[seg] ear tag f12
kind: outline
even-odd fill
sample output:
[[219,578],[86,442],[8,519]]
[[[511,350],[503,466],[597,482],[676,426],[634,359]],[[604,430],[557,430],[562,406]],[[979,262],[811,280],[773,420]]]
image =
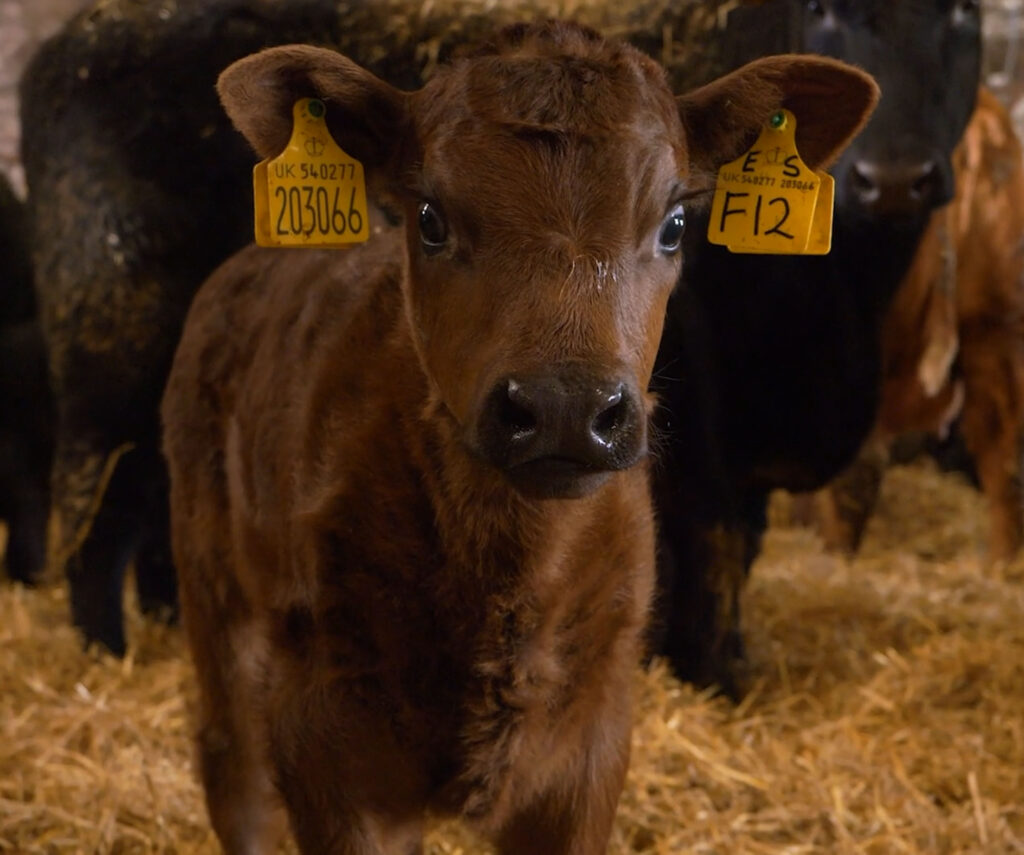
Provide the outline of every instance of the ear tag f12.
[[253,170],[256,242],[261,246],[282,247],[336,248],[366,241],[369,235],[364,169],[361,163],[344,152],[332,138],[325,122],[326,110],[324,102],[304,97],[293,106],[293,131],[288,145],[280,155],[260,162]]
[[741,157],[722,166],[718,173],[708,232],[709,242],[725,246],[734,253],[779,254],[827,254],[831,247],[834,183],[833,177],[822,171],[812,171],[800,158],[795,142],[796,118],[789,110],[779,110],[765,126],[753,147]]

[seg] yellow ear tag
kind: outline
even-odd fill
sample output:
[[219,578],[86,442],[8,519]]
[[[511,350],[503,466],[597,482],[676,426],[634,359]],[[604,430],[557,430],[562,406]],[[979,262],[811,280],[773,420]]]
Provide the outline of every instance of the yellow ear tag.
[[815,172],[821,181],[811,232],[808,243],[804,250],[803,254],[812,255],[826,255],[830,253],[832,241],[835,192],[835,182],[833,176],[822,170]]
[[337,248],[368,240],[369,233],[364,171],[362,164],[344,152],[331,137],[325,121],[326,107],[320,100],[305,98],[296,102],[293,109],[293,132],[287,147],[279,156],[260,162],[253,170],[256,243],[262,246],[281,247]]
[[831,246],[834,181],[827,173],[810,169],[800,158],[795,142],[796,118],[789,110],[781,110],[767,123],[753,147],[741,157],[722,166],[718,174],[708,231],[709,242],[725,246],[734,253],[784,254],[827,254]]

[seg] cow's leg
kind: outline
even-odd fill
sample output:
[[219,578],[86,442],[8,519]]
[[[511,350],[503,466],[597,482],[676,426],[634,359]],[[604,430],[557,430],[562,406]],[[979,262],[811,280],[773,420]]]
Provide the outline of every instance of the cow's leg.
[[[658,570],[659,581],[654,619],[652,650],[667,657],[676,676],[700,686],[717,685],[732,698],[742,697],[745,665],[740,622],[740,598],[759,539],[740,522],[698,521],[682,510],[660,519]],[[664,513],[666,504],[659,508]]]
[[211,823],[227,855],[259,855],[275,852],[284,833],[285,819],[265,760],[262,740],[258,736],[260,725],[253,704],[253,693],[244,683],[240,664],[232,658],[227,632],[216,631],[211,633],[190,633],[198,644],[211,646],[194,656],[200,688],[199,721],[197,740],[200,771]]
[[11,509],[7,517],[8,539],[5,558],[6,568],[10,578],[28,585],[34,584],[42,579],[45,561],[46,533],[49,500],[46,489],[33,485],[22,485],[15,488],[17,493],[12,499]]
[[[721,435],[723,422],[722,379],[712,355],[716,352],[710,325],[704,322],[704,310],[693,289],[683,288],[673,295],[651,387],[659,396],[659,406],[655,412],[655,430],[660,442],[652,471],[658,528],[657,585],[650,631],[649,652],[666,656],[676,676],[701,686],[717,685],[733,698],[742,694],[743,649],[739,621],[739,595],[745,582],[751,553],[757,550],[757,523],[749,524],[744,500],[737,495],[735,474],[727,464]],[[764,526],[766,496],[761,495],[759,519]],[[702,366],[702,371],[683,371],[680,366]],[[756,511],[758,500],[748,502]]]
[[138,478],[146,487],[145,503],[141,525],[140,541],[135,562],[136,587],[141,611],[145,614],[167,622],[175,621],[178,614],[177,579],[171,553],[168,502],[169,488],[167,471],[162,459],[154,449],[142,463]]
[[136,561],[136,584],[140,608],[143,613],[169,623],[175,622],[178,614],[177,597],[177,582],[169,545],[169,536],[166,515],[145,523]]
[[137,547],[139,534],[137,508],[129,506],[119,500],[116,494],[121,492],[120,476],[115,472],[108,491],[103,495],[100,506],[80,547],[67,560],[65,568],[69,584],[72,620],[82,633],[86,644],[98,642],[118,656],[124,655],[126,648],[123,613],[123,585],[126,568]]
[[199,689],[197,739],[199,767],[211,823],[227,855],[260,855],[275,852],[284,832],[285,819],[272,782],[266,757],[261,705],[257,690],[262,674],[259,639],[240,616],[247,612],[237,586],[223,573],[199,572],[202,560],[189,558],[186,548],[184,560],[190,562],[181,579],[182,607]]
[[[88,523],[84,540],[67,561],[65,567],[70,587],[73,621],[83,632],[86,643],[100,642],[118,656],[125,653],[123,609],[123,591],[125,572],[130,561],[141,554],[145,571],[155,568],[154,577],[170,577],[170,585],[174,584],[173,570],[166,544],[167,509],[166,482],[158,477],[165,471],[154,448],[143,446],[128,450],[114,460],[112,472],[104,481],[96,498],[98,509]],[[155,513],[164,532],[156,531],[156,539],[146,540],[148,519]],[[150,611],[154,611],[152,591],[144,584],[140,589],[140,600]],[[169,596],[174,603],[173,587],[170,593],[160,592],[165,602]],[[157,585],[166,587],[167,583],[158,578]]]
[[515,812],[498,830],[494,840],[501,855],[605,855],[629,760],[630,734],[629,688],[626,684],[608,693],[618,695],[618,709],[604,711],[592,734],[584,734],[579,752],[555,780]]
[[827,486],[815,494],[814,504],[822,537],[827,548],[850,555],[855,554],[860,547],[866,527],[876,505],[889,456],[887,444],[882,439],[872,439],[867,442],[856,459]]
[[988,502],[990,522],[990,556],[995,560],[1007,560],[1013,557],[1021,546],[1024,523],[1022,519],[1022,475],[1021,442],[1024,425],[1024,341],[1007,330],[989,329],[974,335],[963,335],[960,359],[966,392],[961,427],[968,450],[974,458],[982,488]]
[[66,559],[65,570],[69,582],[73,622],[83,633],[86,643],[99,642],[116,655],[123,655],[126,650],[123,613],[123,590],[126,567],[136,558],[139,601],[143,611],[170,620],[176,616],[176,581],[169,549],[166,470],[155,449],[146,445],[127,450],[113,462],[112,473],[104,479],[96,498],[99,510],[84,524],[86,532],[80,546]]
[[291,830],[302,855],[414,855],[422,850],[423,820],[430,777],[417,763],[415,753],[395,739],[390,718],[364,703],[358,677],[351,687],[340,677],[325,679],[320,662],[310,655],[310,644],[322,651],[324,639],[314,642],[291,613],[272,617],[270,634],[276,641],[266,682],[267,747],[275,782],[287,810]]
[[[50,482],[52,469],[54,417],[51,405],[45,347],[38,324],[33,321],[4,326],[0,335],[0,370],[4,415],[0,421],[0,500],[3,504],[0,514],[8,523],[6,566],[10,578],[32,585],[46,578],[45,570],[47,529],[50,506]],[[54,573],[51,582],[60,575]]]

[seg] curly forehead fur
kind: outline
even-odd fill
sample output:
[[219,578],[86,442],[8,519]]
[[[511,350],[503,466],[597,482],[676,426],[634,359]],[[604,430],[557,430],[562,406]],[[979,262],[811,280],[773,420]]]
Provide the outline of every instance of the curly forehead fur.
[[500,31],[491,42],[454,60],[438,73],[427,89],[442,98],[447,116],[461,101],[463,113],[486,122],[529,129],[568,133],[618,128],[633,121],[639,112],[653,110],[666,116],[676,113],[664,70],[657,63],[629,45],[607,41],[594,30],[573,23],[546,21],[537,23],[512,25]]

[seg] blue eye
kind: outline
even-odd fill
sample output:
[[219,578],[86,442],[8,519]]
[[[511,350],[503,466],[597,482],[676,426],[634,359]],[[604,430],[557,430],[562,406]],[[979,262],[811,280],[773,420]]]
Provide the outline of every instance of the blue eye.
[[685,229],[685,218],[683,206],[678,204],[670,212],[662,223],[658,237],[658,249],[665,254],[672,254],[679,251]]
[[426,252],[430,254],[438,252],[445,246],[448,236],[447,225],[441,213],[433,203],[424,202],[419,206],[418,217],[418,225],[422,244]]

